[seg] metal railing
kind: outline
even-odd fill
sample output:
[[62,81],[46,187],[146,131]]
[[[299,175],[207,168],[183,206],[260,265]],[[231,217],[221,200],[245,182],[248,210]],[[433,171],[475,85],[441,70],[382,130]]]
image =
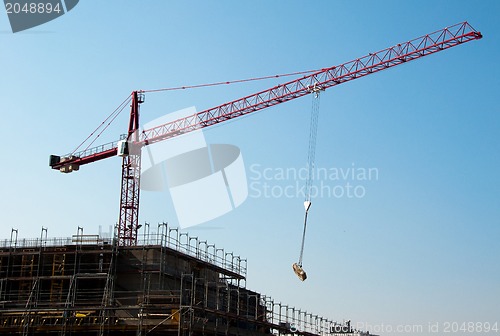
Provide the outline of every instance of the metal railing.
[[[214,244],[210,244],[206,241],[197,239],[198,237],[190,236],[189,233],[180,231],[179,227],[168,227],[167,223],[162,223],[158,224],[158,232],[154,233],[149,233],[149,224],[145,223],[143,227],[142,233],[138,235],[137,246],[157,246],[171,249],[237,274],[245,279],[247,268],[247,260],[240,257],[232,252],[227,252],[222,248],[217,248]],[[49,238],[43,235],[38,238],[18,238],[16,234],[9,239],[0,240],[0,249],[18,249],[33,248],[56,247],[72,245],[110,245],[114,243],[113,238],[105,238],[99,235],[84,235],[82,227],[78,227],[78,234],[68,237],[61,238],[59,237]]]
[[149,233],[149,223],[144,224],[144,233],[138,235],[137,245],[142,246],[153,245],[165,247],[182,253],[211,264],[246,278],[247,266],[247,260],[240,257],[232,252],[227,252],[222,248],[217,248],[214,244],[210,244],[204,240],[200,240],[195,236],[190,236],[189,233],[180,231],[178,227],[168,227],[167,223],[162,223],[158,224],[158,233]]

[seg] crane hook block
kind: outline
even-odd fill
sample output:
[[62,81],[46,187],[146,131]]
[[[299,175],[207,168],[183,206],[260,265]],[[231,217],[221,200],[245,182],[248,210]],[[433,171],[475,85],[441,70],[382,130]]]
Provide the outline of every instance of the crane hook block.
[[295,273],[301,281],[303,281],[307,279],[307,277],[306,273],[301,266],[296,263],[295,262],[292,266],[293,269]]

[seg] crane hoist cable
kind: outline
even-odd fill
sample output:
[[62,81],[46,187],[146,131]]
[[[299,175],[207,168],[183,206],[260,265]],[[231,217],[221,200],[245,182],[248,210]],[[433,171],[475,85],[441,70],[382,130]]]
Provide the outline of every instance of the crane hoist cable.
[[303,270],[302,265],[308,216],[308,212],[312,204],[311,199],[312,188],[314,180],[314,176],[315,158],[319,113],[320,91],[324,90],[317,83],[311,88],[309,88],[313,94],[311,111],[310,128],[308,153],[307,166],[308,171],[305,188],[305,195],[304,206],[305,212],[301,245],[298,262],[293,264],[292,267],[299,279],[303,281],[307,278],[306,272]]

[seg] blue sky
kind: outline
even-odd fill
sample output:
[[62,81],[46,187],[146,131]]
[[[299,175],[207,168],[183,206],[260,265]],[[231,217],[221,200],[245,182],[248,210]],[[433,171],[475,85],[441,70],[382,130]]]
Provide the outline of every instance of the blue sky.
[[[333,66],[465,20],[482,33],[484,38],[392,69],[329,89],[321,95],[316,165],[327,169],[376,168],[377,179],[352,181],[364,189],[364,197],[319,197],[312,200],[303,265],[310,278],[302,284],[294,275],[290,265],[298,259],[303,216],[302,197],[250,197],[235,210],[208,223],[191,228],[189,232],[248,259],[249,272],[246,286],[283,302],[335,320],[348,319],[378,328],[381,334],[390,334],[386,326],[423,325],[423,331],[405,333],[426,336],[429,323],[464,322],[500,322],[500,205],[499,70],[498,65],[500,4],[496,1],[259,1],[82,1],[72,11],[50,23],[12,35],[5,11],[0,14],[1,65],[0,90],[4,131],[0,223],[0,237],[9,238],[12,227],[19,229],[19,237],[38,237],[42,226],[47,227],[49,236],[71,236],[83,225],[85,233],[97,233],[101,225],[105,230],[117,221],[120,177],[120,159],[114,158],[84,166],[76,174],[62,175],[48,168],[48,155],[69,153],[133,91],[265,76]],[[257,175],[250,170],[298,169],[306,164],[311,97],[305,97],[205,131],[207,143],[230,143],[241,148],[249,182]],[[267,88],[286,79],[208,88],[148,94],[140,114],[144,123],[170,112],[194,105],[199,111]],[[142,193],[140,221],[176,223],[175,212],[168,194]],[[127,129],[126,111],[95,144],[114,140]],[[296,182],[274,178],[268,182],[279,188]]]

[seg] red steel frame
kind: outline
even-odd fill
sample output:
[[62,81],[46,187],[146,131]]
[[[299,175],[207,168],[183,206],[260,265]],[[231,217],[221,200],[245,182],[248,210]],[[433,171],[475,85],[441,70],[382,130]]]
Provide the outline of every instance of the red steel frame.
[[472,40],[480,39],[482,35],[474,30],[466,21],[421,37],[365,56],[340,65],[324,69],[312,74],[269,89],[198,113],[145,131],[141,134],[145,145],[153,143],[201,128],[206,127],[294,99],[311,93],[314,86],[325,89],[383,70],[447,49]]
[[[199,129],[210,126],[254,112],[310,94],[317,88],[322,90],[359,78],[471,41],[483,38],[481,33],[474,30],[467,22],[463,22],[426,35],[333,67],[323,69],[315,73],[233,101],[200,112],[144,131],[139,136],[136,131],[139,127],[139,117],[140,91],[132,92],[131,112],[128,133],[128,139],[137,148],[178,136]],[[139,201],[140,165],[140,152],[123,157],[120,211],[120,216],[117,235],[120,245],[135,245],[137,238]],[[117,143],[110,143],[107,147],[103,146],[76,154],[60,162],[50,164],[53,169],[62,169],[72,164],[79,166],[117,155]]]
[[[132,146],[129,149],[129,155],[124,156],[122,162],[121,196],[120,201],[120,215],[117,230],[117,237],[120,246],[130,246],[136,244],[137,238],[139,206],[140,186],[141,158],[140,151]],[[137,91],[132,93],[131,108],[127,140],[133,143],[138,143],[138,137],[137,130],[139,127],[139,105],[142,101],[142,94],[140,97]]]

